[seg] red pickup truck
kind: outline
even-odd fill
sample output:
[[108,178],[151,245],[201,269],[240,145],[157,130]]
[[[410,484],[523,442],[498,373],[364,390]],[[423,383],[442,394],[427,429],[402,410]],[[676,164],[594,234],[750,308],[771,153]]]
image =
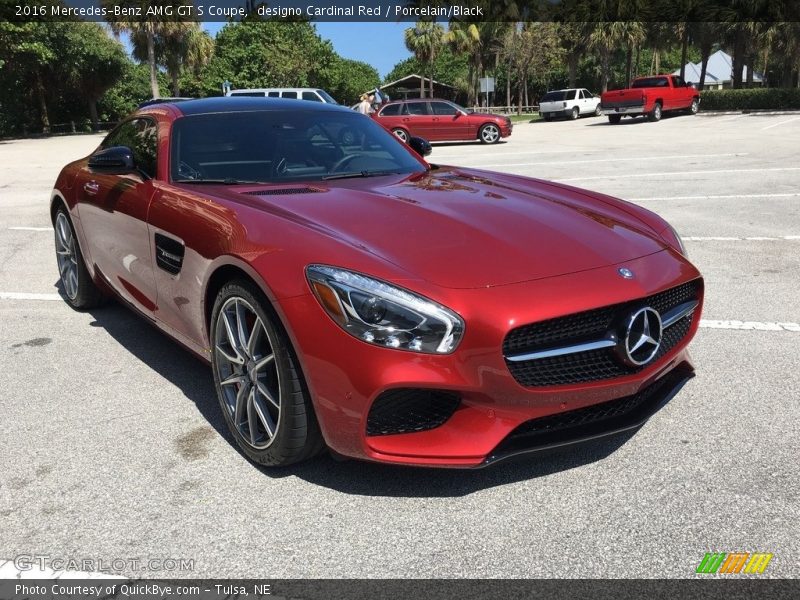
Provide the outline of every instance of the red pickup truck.
[[636,78],[628,89],[606,91],[601,95],[600,113],[608,116],[610,123],[615,124],[620,122],[622,116],[633,116],[646,115],[651,122],[660,120],[664,112],[675,111],[685,111],[695,115],[699,109],[700,95],[696,89],[682,80],[679,76],[669,75],[661,75]]

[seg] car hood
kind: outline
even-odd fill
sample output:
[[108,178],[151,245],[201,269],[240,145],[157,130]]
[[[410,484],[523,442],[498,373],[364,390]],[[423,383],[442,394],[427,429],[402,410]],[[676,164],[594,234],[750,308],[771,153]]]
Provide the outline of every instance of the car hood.
[[[272,193],[258,196],[262,208],[285,215],[385,259],[414,276],[446,288],[473,288],[497,286],[572,273],[622,263],[663,250],[668,245],[656,233],[630,214],[586,192],[539,180],[526,180],[524,184],[499,174],[445,167],[420,175],[341,180],[300,194]],[[336,264],[336,258],[327,256],[315,260]],[[248,200],[253,199],[253,190],[247,190]]]

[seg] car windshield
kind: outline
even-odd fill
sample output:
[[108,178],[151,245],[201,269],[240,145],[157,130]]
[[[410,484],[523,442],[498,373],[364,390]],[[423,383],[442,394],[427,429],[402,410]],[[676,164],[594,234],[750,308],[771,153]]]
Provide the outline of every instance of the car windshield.
[[328,94],[325,90],[320,89],[316,89],[317,93],[328,103],[333,104],[338,104],[336,100]]
[[650,77],[646,78],[640,78],[635,80],[632,84],[631,88],[665,87],[668,87],[668,82],[667,78],[663,77]]
[[351,177],[366,177],[391,173],[404,174],[424,172],[425,168],[402,142],[371,119],[346,111],[299,110],[295,109],[220,113],[189,116],[178,119],[172,127],[171,177],[173,181],[187,183],[211,183],[280,182]]
[[549,102],[562,101],[566,99],[567,95],[567,91],[563,90],[558,91],[552,91],[547,93],[542,97],[540,102]]

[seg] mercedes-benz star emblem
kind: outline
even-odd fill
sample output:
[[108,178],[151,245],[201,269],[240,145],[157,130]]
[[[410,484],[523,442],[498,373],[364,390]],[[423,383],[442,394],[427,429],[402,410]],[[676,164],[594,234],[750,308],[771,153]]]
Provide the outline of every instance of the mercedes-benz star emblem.
[[622,340],[622,356],[624,361],[631,366],[641,366],[650,362],[658,352],[662,338],[662,323],[659,313],[651,307],[644,307],[633,313],[628,319]]
[[630,269],[623,267],[618,269],[618,273],[624,278],[626,279],[630,279],[634,278],[634,274]]

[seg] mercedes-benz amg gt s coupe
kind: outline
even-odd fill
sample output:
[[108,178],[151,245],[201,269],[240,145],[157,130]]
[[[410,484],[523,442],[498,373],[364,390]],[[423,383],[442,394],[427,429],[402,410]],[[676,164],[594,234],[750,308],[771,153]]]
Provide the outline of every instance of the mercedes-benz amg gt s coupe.
[[397,464],[478,468],[508,457],[636,428],[667,402],[694,372],[686,347],[699,325],[704,280],[687,258],[678,234],[660,217],[633,204],[612,197],[538,179],[427,163],[424,140],[402,141],[368,117],[338,106],[258,98],[218,98],[149,105],[120,123],[91,155],[64,167],[50,198],[57,262],[65,300],[76,309],[91,309],[113,295],[211,365],[221,412],[244,455],[259,464],[279,467],[307,459],[327,448],[336,455]]

